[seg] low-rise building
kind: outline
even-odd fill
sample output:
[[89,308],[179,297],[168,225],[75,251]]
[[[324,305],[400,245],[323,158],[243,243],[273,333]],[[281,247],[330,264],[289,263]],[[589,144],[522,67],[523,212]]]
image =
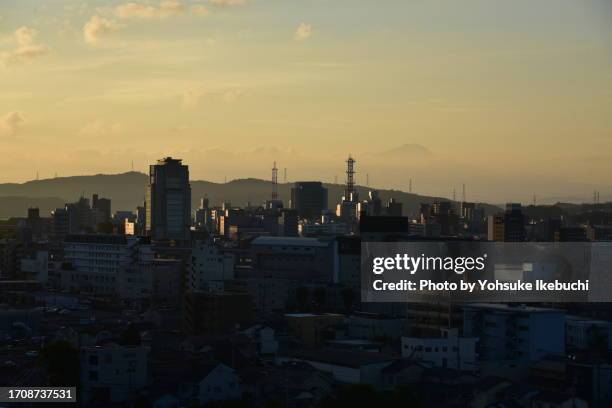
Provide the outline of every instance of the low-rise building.
[[152,272],[154,257],[154,252],[148,238],[120,235],[88,234],[80,235],[68,235],[64,242],[64,256],[68,266],[61,271],[61,285],[62,289],[97,295],[115,296],[127,299],[140,299],[151,296],[152,280]]
[[479,338],[477,350],[480,361],[502,361],[525,362],[536,361],[547,355],[561,355],[565,353],[565,312],[561,310],[520,305],[490,304],[468,304],[464,308],[464,317],[463,332],[464,336]]
[[147,387],[149,380],[148,355],[150,350],[143,346],[123,346],[112,343],[104,346],[81,347],[80,356],[81,402],[85,404],[96,402],[101,404],[127,401],[139,391]]
[[478,339],[474,337],[463,337],[459,336],[458,329],[440,329],[438,332],[419,336],[412,336],[402,337],[401,342],[401,347],[402,357],[433,364],[433,366],[463,371],[477,371],[477,361],[476,346]]

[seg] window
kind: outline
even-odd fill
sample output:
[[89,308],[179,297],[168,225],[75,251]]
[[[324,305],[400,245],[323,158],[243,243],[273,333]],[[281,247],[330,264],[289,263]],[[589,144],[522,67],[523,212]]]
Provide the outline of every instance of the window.
[[97,381],[98,379],[98,372],[96,371],[90,371],[89,374],[89,380],[92,381]]

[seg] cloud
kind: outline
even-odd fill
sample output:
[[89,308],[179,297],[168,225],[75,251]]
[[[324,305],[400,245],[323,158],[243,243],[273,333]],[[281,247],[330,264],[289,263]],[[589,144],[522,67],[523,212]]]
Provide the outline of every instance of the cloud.
[[25,120],[19,112],[14,111],[10,112],[2,117],[0,117],[0,135],[11,136],[17,133],[18,129],[22,127],[25,122]]
[[122,128],[120,124],[115,122],[111,123],[103,120],[97,119],[85,124],[79,131],[77,135],[90,138],[103,137],[120,134]]
[[15,49],[8,52],[0,53],[0,60],[6,64],[21,62],[42,56],[48,53],[49,51],[48,47],[36,43],[35,38],[38,34],[37,30],[30,27],[22,26],[13,33],[13,40],[16,45]]
[[182,99],[183,108],[188,109],[192,109],[200,105],[202,98],[206,95],[206,91],[199,89],[190,89],[183,94]]
[[28,46],[32,44],[37,34],[37,30],[25,26],[23,26],[15,31],[14,36],[19,46]]
[[219,101],[226,103],[232,103],[237,101],[243,95],[243,91],[240,89],[216,90],[205,89],[202,87],[194,87],[196,88],[189,89],[182,94],[182,107],[187,110],[198,108],[205,103],[216,103]]
[[193,13],[193,14],[201,16],[205,16],[209,14],[209,12],[208,8],[202,5],[195,5],[193,6],[192,6],[191,10]]
[[209,0],[210,2],[211,3],[217,6],[241,6],[245,5],[249,3],[249,0]]
[[83,32],[84,38],[87,43],[94,44],[98,43],[102,38],[120,29],[120,25],[114,21],[94,15],[83,27]]
[[226,91],[222,96],[223,101],[227,103],[231,103],[236,101],[242,94],[242,90],[229,90],[231,91]]
[[311,24],[301,23],[296,30],[294,38],[299,41],[302,41],[307,39],[311,37],[312,35],[312,28]]
[[131,2],[119,5],[115,7],[114,12],[117,17],[123,19],[160,19],[182,14],[191,13],[202,16],[208,15],[208,9],[202,5],[196,5],[189,7],[177,0],[167,0],[155,5],[144,3]]

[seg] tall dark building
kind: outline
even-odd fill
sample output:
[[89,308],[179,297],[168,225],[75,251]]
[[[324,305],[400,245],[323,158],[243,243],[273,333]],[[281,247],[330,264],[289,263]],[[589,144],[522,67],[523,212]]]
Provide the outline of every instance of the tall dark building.
[[388,203],[386,207],[386,212],[388,216],[398,217],[402,217],[402,203],[398,202],[393,198],[391,198]]
[[188,240],[190,235],[191,215],[191,190],[189,182],[189,173],[188,166],[182,164],[181,160],[168,157],[157,161],[158,163],[150,166],[150,175],[146,199],[146,233],[154,239],[161,240]]
[[102,198],[97,195],[99,194],[93,194],[92,199],[92,208],[94,220],[94,224],[109,222],[111,218],[111,200],[106,198]]
[[518,242],[524,241],[526,236],[525,224],[525,220],[520,203],[508,203],[506,206],[506,212],[494,215],[488,217],[488,239],[491,241]]
[[297,210],[298,216],[301,218],[312,218],[320,216],[323,210],[327,210],[328,196],[328,192],[321,182],[296,182],[294,186],[291,190],[291,208]]
[[283,236],[296,237],[298,236],[298,215],[296,210],[288,209],[282,210],[278,219],[279,235]]
[[504,216],[504,240],[507,242],[521,242],[525,240],[525,220],[520,203],[508,203],[506,206],[506,210]]

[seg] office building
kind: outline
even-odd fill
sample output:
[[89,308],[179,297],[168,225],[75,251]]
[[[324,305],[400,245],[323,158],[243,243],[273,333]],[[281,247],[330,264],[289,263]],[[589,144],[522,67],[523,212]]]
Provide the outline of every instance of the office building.
[[150,297],[152,292],[152,273],[154,254],[152,247],[148,239],[123,235],[84,234],[80,235],[67,235],[64,244],[64,254],[67,267],[61,271],[61,285],[63,290],[76,291],[97,295],[106,295],[129,299],[140,299]]
[[298,216],[301,218],[314,218],[320,216],[323,211],[327,209],[328,197],[328,192],[321,182],[316,182],[296,182],[294,186],[291,190],[291,208],[297,210]]
[[111,200],[106,198],[100,198],[97,194],[93,194],[92,199],[92,208],[94,225],[97,225],[101,223],[106,223],[110,221],[111,217]]
[[520,203],[507,203],[505,212],[489,216],[487,220],[487,231],[488,240],[492,241],[507,242],[521,242],[525,240],[526,235],[525,224],[525,220]]
[[189,173],[188,166],[182,164],[181,160],[167,157],[150,166],[150,172],[149,183],[147,187],[146,206],[146,234],[157,240],[188,240],[190,235],[191,215],[191,188],[189,182]]

